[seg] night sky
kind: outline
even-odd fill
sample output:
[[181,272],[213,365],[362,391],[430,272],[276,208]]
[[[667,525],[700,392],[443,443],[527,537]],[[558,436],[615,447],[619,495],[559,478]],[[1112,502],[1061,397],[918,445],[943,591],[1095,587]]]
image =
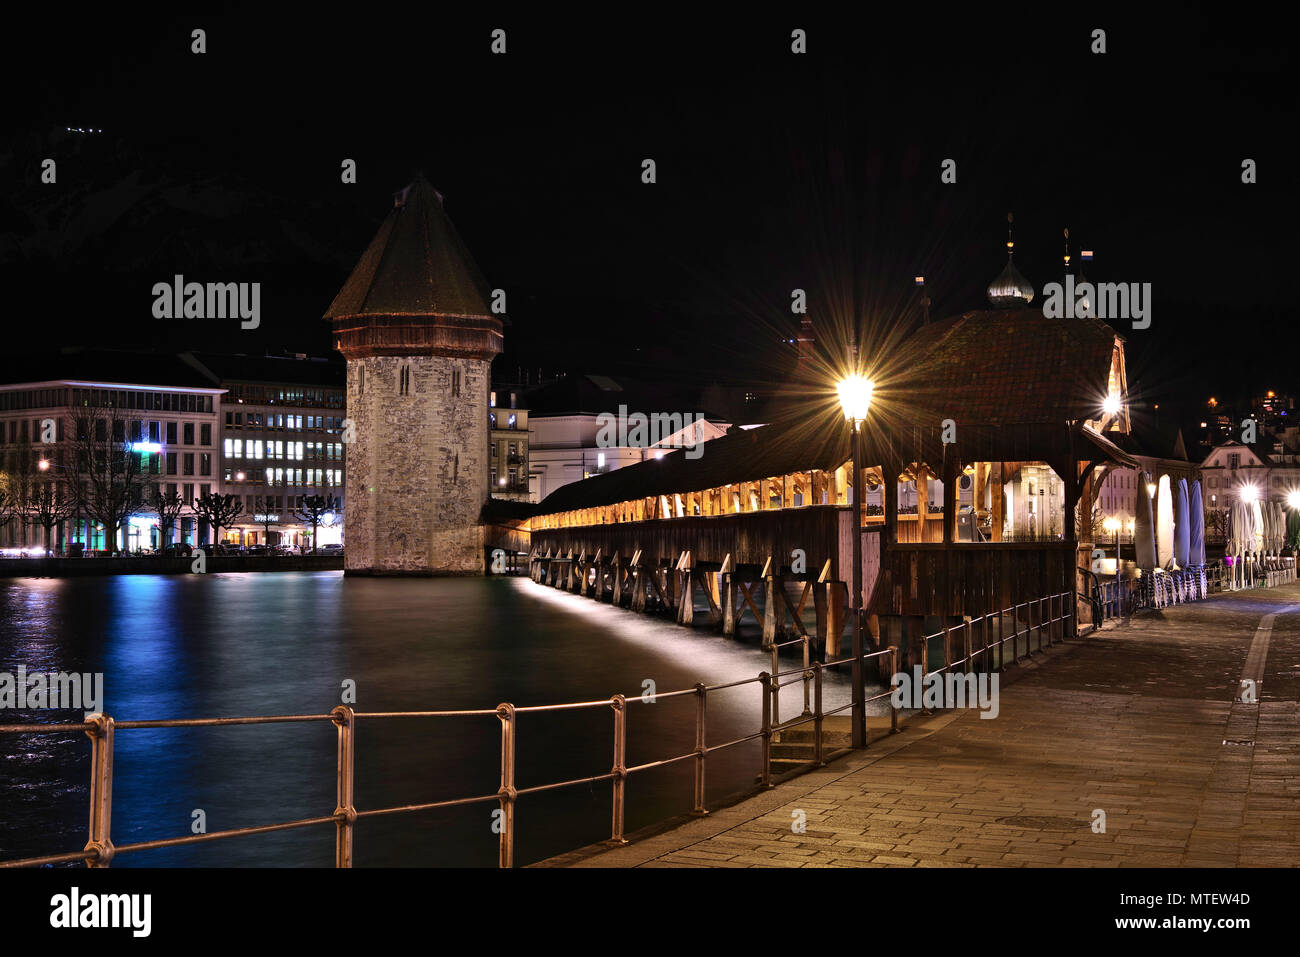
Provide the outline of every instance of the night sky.
[[[1267,388],[1300,392],[1292,364],[1296,191],[1289,145],[1295,125],[1295,72],[1288,31],[1259,17],[1174,8],[1147,22],[1101,8],[1051,16],[1002,4],[956,15],[926,4],[896,19],[864,5],[855,16],[740,12],[727,23],[692,7],[631,6],[586,14],[451,14],[432,4],[394,14],[303,9],[281,21],[252,6],[239,15],[33,21],[6,52],[5,136],[0,141],[0,272],[8,356],[70,344],[320,353],[331,348],[323,313],[403,185],[420,169],[444,195],[446,207],[491,285],[507,290],[510,324],[500,374],[522,367],[743,383],[772,381],[789,365],[790,289],[805,287],[820,337],[839,348],[855,323],[871,349],[920,319],[912,275],[926,274],[935,318],[987,305],[983,289],[1005,264],[1006,212],[1015,211],[1016,264],[1037,289],[1061,277],[1062,228],[1070,227],[1072,251],[1095,249],[1089,279],[1153,283],[1153,324],[1144,332],[1125,328],[1134,402],[1192,403]],[[155,321],[150,286],[179,272],[196,281],[261,281],[262,327],[240,332],[237,321]],[[40,161],[58,160],[58,184],[39,183]],[[358,185],[340,183],[342,159],[358,161]],[[807,30],[808,54],[790,53],[793,28]],[[491,30],[507,30],[507,54],[490,53]],[[1257,160],[1258,184],[1241,183],[1242,159]],[[194,27],[207,30],[207,53],[189,52]],[[1107,30],[1107,53],[1089,52],[1094,27]],[[957,184],[939,182],[944,158],[957,160]],[[642,159],[656,160],[658,183],[641,183]],[[103,129],[103,134],[66,134],[66,126]]]

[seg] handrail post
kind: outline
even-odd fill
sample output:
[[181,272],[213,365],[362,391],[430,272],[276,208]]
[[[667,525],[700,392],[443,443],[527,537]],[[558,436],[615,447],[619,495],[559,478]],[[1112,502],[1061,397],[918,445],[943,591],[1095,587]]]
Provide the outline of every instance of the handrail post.
[[1040,596],[1037,603],[1038,607],[1038,644],[1040,653],[1043,648],[1043,629],[1044,621],[1042,604],[1044,599]]
[[948,707],[947,688],[948,683],[946,679],[951,667],[950,634],[950,629],[945,615],[943,630],[943,658],[944,664],[942,672],[942,682],[940,688],[941,693],[940,697],[943,707]]
[[813,667],[814,689],[814,719],[815,741],[815,763],[819,766],[825,766],[823,754],[823,741],[822,737],[823,721],[822,691],[823,687],[823,667],[821,661],[814,663]]
[[[772,681],[772,709],[773,723],[779,725],[780,721],[779,712],[779,697],[781,681],[779,676]],[[779,666],[779,650],[775,641],[770,652],[772,675],[779,675],[781,670]]]
[[[929,636],[922,634],[920,639],[921,647],[921,688],[914,691],[914,698],[919,699],[919,710],[921,714],[928,715],[932,713],[925,705],[924,685],[929,672],[928,665],[928,654]],[[923,626],[920,630],[924,632]]]
[[[893,684],[893,676],[898,674],[898,666],[899,650],[896,645],[890,645],[888,649],[890,654],[890,659],[891,689]],[[891,708],[891,728],[890,733],[894,734],[899,732],[898,723],[899,710],[895,696],[891,694],[890,700]]]
[[811,678],[810,663],[810,640],[808,634],[803,634],[803,662],[804,670],[802,678],[804,706],[802,716],[807,716],[811,714],[810,703],[810,682]]
[[92,743],[92,758],[89,818],[89,838],[84,850],[90,857],[86,863],[88,868],[108,868],[114,855],[114,847],[111,841],[111,820],[114,750],[114,718],[101,713],[95,713],[86,718],[86,733]]
[[516,716],[515,707],[509,703],[498,704],[497,715],[501,723],[501,767],[499,797],[501,818],[499,822],[499,867],[505,869],[513,868],[514,838],[514,808],[518,795],[515,786],[516,744],[515,736]]
[[611,699],[611,705],[614,711],[614,758],[612,771],[613,779],[612,833],[609,841],[611,845],[625,845],[629,842],[624,837],[625,794],[627,773],[626,764],[626,727],[627,713],[625,696],[616,693]]
[[998,627],[998,653],[997,657],[998,665],[997,669],[999,674],[1003,673],[1005,666],[1005,644],[1003,614],[1004,610],[1000,608],[997,613]]
[[[1026,658],[1032,657],[1032,624],[1031,620],[1032,614],[1030,603],[1027,602],[1022,604],[1026,608],[1027,618],[1026,623],[1027,625],[1025,634],[1026,640]],[[1017,633],[1018,631],[1018,612],[1021,605],[1016,605],[1016,611]],[[1017,661],[1020,659],[1017,654]]]
[[705,807],[705,778],[707,754],[706,733],[707,686],[702,682],[695,684],[697,697],[696,724],[694,801],[693,816],[705,816],[709,813]]
[[761,734],[761,772],[760,779],[762,788],[772,788],[770,761],[772,729],[771,700],[771,688],[772,680],[768,672],[762,672],[759,676],[762,693]]
[[964,666],[963,673],[968,674],[972,673],[973,669],[972,653],[973,647],[971,632],[973,622],[967,622],[962,625],[963,633]]
[[337,801],[334,813],[336,818],[336,868],[352,868],[354,828],[357,817],[354,800],[355,711],[348,705],[339,705],[331,711],[331,719],[338,731],[337,762]]

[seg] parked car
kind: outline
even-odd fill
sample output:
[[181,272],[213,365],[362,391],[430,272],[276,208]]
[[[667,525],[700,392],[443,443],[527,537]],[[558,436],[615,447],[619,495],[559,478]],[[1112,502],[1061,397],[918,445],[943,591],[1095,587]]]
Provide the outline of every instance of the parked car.
[[223,556],[241,556],[245,554],[245,546],[239,544],[229,543],[219,543],[213,547],[212,554]]
[[345,552],[342,543],[330,543],[320,546],[319,553],[329,555],[341,555]]
[[246,554],[250,556],[264,556],[270,553],[268,546],[261,544],[255,544],[247,547]]
[[193,552],[193,547],[190,543],[180,542],[174,542],[166,545],[160,550],[160,554],[165,557],[190,557]]

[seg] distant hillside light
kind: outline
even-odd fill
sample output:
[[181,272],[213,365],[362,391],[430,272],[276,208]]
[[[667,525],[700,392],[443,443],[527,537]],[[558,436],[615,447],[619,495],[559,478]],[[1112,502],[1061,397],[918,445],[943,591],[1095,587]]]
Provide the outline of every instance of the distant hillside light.
[[837,384],[839,400],[846,419],[856,423],[865,420],[870,405],[874,383],[859,373],[842,378]]

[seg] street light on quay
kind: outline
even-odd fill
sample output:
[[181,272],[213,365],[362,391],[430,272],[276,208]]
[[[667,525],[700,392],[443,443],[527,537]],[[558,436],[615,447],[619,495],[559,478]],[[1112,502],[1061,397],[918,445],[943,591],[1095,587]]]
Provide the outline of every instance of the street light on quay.
[[854,748],[864,747],[866,742],[865,697],[863,674],[862,593],[862,559],[863,489],[861,458],[861,442],[862,424],[869,410],[874,384],[859,372],[842,378],[836,385],[841,407],[850,426],[851,458],[853,473],[853,511],[852,566],[853,584],[851,593],[853,616],[852,641],[852,698],[851,743]]

